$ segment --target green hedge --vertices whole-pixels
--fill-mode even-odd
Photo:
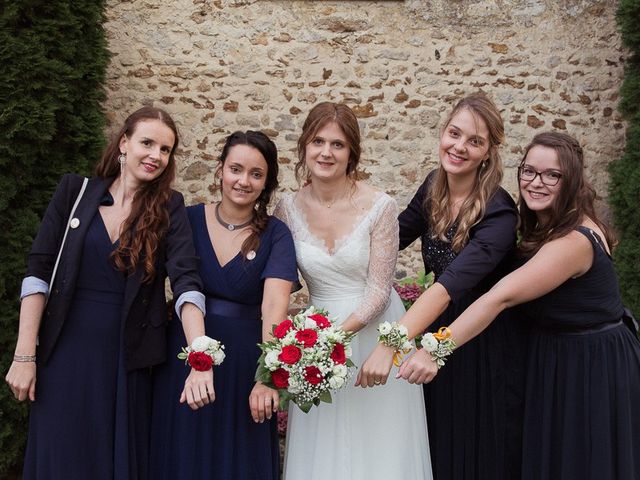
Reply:
[[[104,146],[104,116],[100,105],[105,97],[103,85],[109,57],[102,24],[104,20],[104,1],[11,0],[0,2],[0,133],[0,283],[0,369],[4,375],[10,365],[17,333],[20,283],[24,273],[27,254],[45,208],[61,175],[71,171],[88,174]],[[0,478],[6,478],[10,470],[20,468],[27,429],[27,407],[14,401],[9,389],[4,385],[0,390]]]
[[[640,314],[640,134],[640,0],[621,0],[617,13],[617,19],[624,45],[629,49],[631,54],[625,69],[625,77],[621,90],[620,110],[629,123],[627,132],[625,154],[610,165],[610,202],[613,208],[614,219],[620,242],[614,254],[624,300],[627,306],[631,308],[636,315]]]

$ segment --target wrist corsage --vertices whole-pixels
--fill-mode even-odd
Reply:
[[[181,360],[185,360],[185,364],[190,365],[195,371],[207,371],[211,369],[213,365],[220,365],[225,358],[224,347],[220,342],[207,336],[201,336],[194,339],[191,346],[183,347],[181,352],[176,356]]]
[[[394,365],[399,366],[402,360],[402,355],[411,351],[412,345],[408,339],[408,331],[406,327],[396,322],[391,323],[387,322],[383,322],[378,327],[378,342],[395,350],[393,359]]]
[[[447,356],[451,355],[456,347],[456,343],[451,337],[451,330],[447,327],[441,327],[436,334],[429,332],[424,335],[421,341],[422,347],[430,354],[433,361],[437,364],[438,368],[444,366]]]

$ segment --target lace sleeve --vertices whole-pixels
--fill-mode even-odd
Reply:
[[[275,207],[272,215],[280,220],[290,227],[290,224],[285,203],[287,199],[284,197],[279,199]]]
[[[399,240],[398,234],[399,230],[397,217],[398,211],[396,202],[386,195],[386,199],[377,218],[372,227],[368,271],[367,284],[362,302],[355,310],[353,314],[360,322],[367,324],[381,314],[387,306],[389,301],[396,264]]]

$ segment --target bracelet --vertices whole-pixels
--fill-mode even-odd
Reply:
[[[36,355],[20,355],[14,354],[13,361],[23,363],[27,363],[36,362]]]
[[[441,327],[437,333],[426,333],[421,340],[422,347],[431,355],[432,360],[436,363],[438,368],[444,366],[447,357],[453,353],[453,351],[456,347],[456,343],[451,337],[451,330],[447,327]]]
[[[399,366],[402,362],[402,355],[411,351],[412,345],[408,339],[408,331],[406,327],[396,322],[391,323],[387,322],[383,322],[377,328],[379,333],[378,338],[378,342],[395,350],[393,358],[393,362],[395,366]]]
[[[201,336],[194,339],[191,345],[183,348],[181,352],[177,355],[177,359],[185,360],[185,364],[187,364],[197,371],[208,371],[215,365],[220,365],[225,358],[224,347],[220,342],[207,336]]]

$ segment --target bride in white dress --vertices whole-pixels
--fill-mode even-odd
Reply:
[[[310,291],[310,304],[327,309],[346,330],[358,332],[352,342],[353,362],[360,367],[377,341],[377,325],[384,321],[395,321],[403,315],[404,308],[392,285],[398,248],[397,206],[392,198],[355,179],[360,153],[360,135],[356,117],[347,106],[327,102],[315,105],[306,120],[298,144],[299,161],[296,167],[296,177],[311,181],[296,193],[283,196],[274,213],[289,226],[294,238],[298,266]],[[354,387],[355,374],[347,386],[333,394],[333,403],[313,407],[307,415],[294,404],[290,404],[284,474],[285,480],[383,480],[398,479],[415,480],[432,478],[422,387],[390,376],[386,384],[370,389]]]

